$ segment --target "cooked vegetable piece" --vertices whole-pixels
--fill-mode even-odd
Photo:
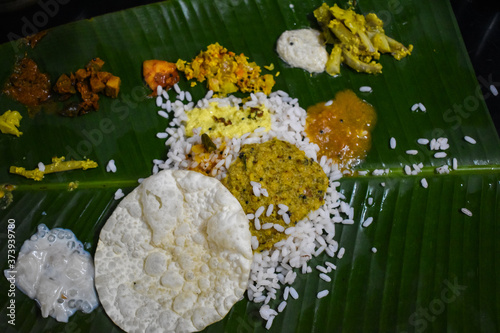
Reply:
[[[73,74],[72,72],[69,76],[66,74],[62,74],[57,81],[53,89],[56,92],[64,96],[60,99],[67,99],[72,94],[78,92],[83,100],[79,105],[66,105],[59,113],[62,115],[71,117],[85,114],[93,110],[99,110],[99,94],[104,92],[106,96],[116,98],[119,92],[121,82],[120,78],[109,73],[101,70],[105,62],[99,58],[94,58],[86,65],[84,69],[79,69]]]
[[[376,14],[370,13],[365,16],[355,13],[352,8],[345,10],[341,8],[336,4],[331,7],[324,3],[314,11],[314,15],[322,29],[324,38],[328,44],[335,44],[326,66],[326,71],[331,75],[337,75],[340,70],[337,66],[337,61],[339,61],[339,52],[341,56],[340,60],[357,71],[373,74],[382,72],[382,66],[374,61],[380,59],[380,53],[390,53],[395,59],[399,60],[412,53],[413,46],[411,45],[407,48],[402,44],[384,34],[383,21],[378,18]],[[337,48],[340,47],[342,52]]]
[[[105,91],[106,96],[113,98],[117,97],[119,92],[121,83],[121,79],[119,77],[115,76],[111,76],[109,80],[106,82]]]
[[[73,160],[69,161],[65,161],[65,156],[59,158],[57,157],[52,158],[52,163],[45,166],[44,172],[38,168],[31,170],[27,170],[22,167],[11,166],[9,172],[11,173],[20,175],[38,181],[42,180],[45,174],[73,170],[77,169],[81,169],[85,170],[91,168],[95,168],[99,165],[93,161],[88,159],[84,161],[77,161]]]
[[[13,111],[9,110],[4,113],[4,114],[0,116],[0,131],[5,134],[10,134],[14,135],[18,137],[23,134],[23,133],[18,130],[22,117],[18,111]]]
[[[333,76],[338,75],[340,72],[340,66],[342,59],[342,50],[340,46],[339,45],[335,45],[330,54],[325,66],[325,69],[327,73]]]
[[[143,72],[144,80],[153,91],[152,95],[155,96],[157,95],[157,87],[162,86],[164,90],[168,90],[172,88],[179,80],[179,76],[176,65],[173,63],[161,60],[147,60],[143,62]]]
[[[75,78],[73,74],[72,73],[70,78],[67,74],[62,74],[57,81],[55,86],[54,87],[54,91],[60,94],[75,94],[76,92],[73,82],[74,82]]]
[[[211,152],[217,149],[216,145],[213,142],[210,137],[210,136],[205,133],[203,133],[201,137],[203,145],[206,151]]]

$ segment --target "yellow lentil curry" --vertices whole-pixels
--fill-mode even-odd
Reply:
[[[307,136],[311,142],[316,143],[320,147],[319,156],[327,155],[327,158],[331,158],[334,163],[338,163],[341,169],[347,169],[358,163],[364,158],[371,147],[371,132],[376,122],[376,114],[374,108],[369,104],[357,97],[355,93],[350,90],[345,90],[336,94],[335,98],[329,106],[327,103],[320,103],[308,108],[305,131]]]
[[[246,145],[242,147],[238,159],[230,166],[227,176],[222,182],[238,200],[247,214],[253,214],[263,205],[265,209],[259,218],[261,226],[267,223],[279,224],[285,228],[293,226],[310,212],[319,208],[324,202],[324,196],[327,189],[329,180],[318,163],[306,157],[304,153],[292,144],[276,139],[264,143]],[[250,220],[250,228],[252,235],[256,236],[259,242],[258,250],[271,249],[274,244],[287,237],[284,232],[279,232],[273,228],[256,230],[254,222]],[[258,182],[268,192],[268,196],[255,196],[250,181]],[[288,206],[289,225],[285,223],[282,216],[278,215],[278,203]],[[270,204],[275,205],[272,214],[268,217],[266,213]]]
[[[186,124],[186,133],[189,137],[193,135],[192,130],[201,127],[201,133],[206,133],[213,137],[239,137],[246,133],[252,132],[258,128],[263,126],[267,132],[271,127],[271,118],[269,110],[263,106],[249,108],[243,109],[238,106],[221,106],[215,102],[211,102],[207,108],[195,108],[187,113],[188,117]]]

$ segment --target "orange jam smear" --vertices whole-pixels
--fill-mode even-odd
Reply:
[[[324,155],[338,165],[341,170],[347,169],[357,164],[364,158],[371,147],[371,132],[376,123],[376,114],[374,109],[371,105],[357,97],[357,96],[352,90],[346,90],[337,93],[334,100],[329,106],[322,102],[310,107],[307,111],[307,115],[305,131],[307,136],[311,142],[316,143],[320,148],[318,158]]]

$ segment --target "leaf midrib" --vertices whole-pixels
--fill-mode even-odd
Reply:
[[[429,166],[421,169],[421,172],[416,175],[406,175],[403,167],[379,169],[382,170],[389,170],[389,174],[379,175],[372,175],[373,170],[365,170],[370,172],[364,176],[359,175],[351,176],[344,176],[344,179],[366,179],[368,180],[392,178],[390,179],[405,178],[425,178],[445,176],[472,175],[496,174],[500,175],[500,165],[496,164],[494,165],[484,165],[462,166],[455,170],[450,170],[450,174],[436,174],[436,167]],[[102,181],[78,181],[78,187],[74,190],[83,189],[108,189],[129,188],[138,186],[137,178],[129,179]],[[42,181],[37,183],[16,185],[15,191],[18,192],[62,190],[68,190],[68,186],[69,182],[47,183]]]

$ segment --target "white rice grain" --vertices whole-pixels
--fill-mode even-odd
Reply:
[[[273,225],[273,226],[275,230],[277,230],[279,232],[283,232],[285,229],[282,225],[276,224]]]
[[[289,290],[290,296],[295,299],[298,299],[299,297],[299,296],[296,290],[292,287],[290,287]]]
[[[496,96],[498,95],[498,91],[495,85],[493,85],[493,84],[489,86],[489,88],[493,95]]]
[[[390,147],[391,149],[395,149],[396,147],[396,139],[393,137],[391,137],[390,142]]]
[[[123,189],[119,189],[115,192],[114,196],[114,200],[118,200],[124,197],[125,196],[122,190]]]
[[[169,117],[168,113],[164,112],[166,111],[160,110],[156,113],[158,113],[158,115],[164,118],[168,119]]]
[[[444,158],[448,155],[444,152],[439,152],[434,154],[434,158]]]
[[[421,181],[421,186],[424,188],[428,188],[428,183],[426,179],[424,178],[422,178]]]
[[[265,208],[264,206],[260,206],[256,211],[255,214],[255,218],[259,218],[263,212],[264,212]]]
[[[327,273],[327,269],[324,267],[320,265],[318,265],[317,264],[316,269],[323,273]]]
[[[345,248],[344,247],[340,248],[340,249],[337,254],[338,259],[342,259],[342,258],[345,253]]]
[[[257,217],[255,220],[254,218],[254,226],[256,230],[261,230],[261,226],[260,221]]]
[[[109,172],[113,172],[114,174],[117,170],[115,163],[115,162],[112,158],[108,163],[106,167],[106,171]],[[40,165],[39,168],[40,170]],[[41,171],[43,171],[42,169]]]
[[[419,138],[417,141],[418,144],[423,145],[427,145],[429,142],[429,140],[425,138]]]
[[[329,294],[329,290],[323,290],[317,293],[317,298],[320,299],[328,295]]]
[[[272,204],[270,204],[267,209],[266,214],[267,218],[268,217],[272,214],[274,207],[274,205]]]
[[[273,321],[275,317],[276,316],[270,316],[266,323],[266,324],[265,328],[268,330],[271,328]]]
[[[319,277],[323,280],[327,282],[331,282],[331,278],[327,275],[323,273],[321,273],[320,275],[319,273]]]
[[[469,209],[465,208],[461,208],[461,212],[466,215],[470,217],[473,215],[471,211]]]
[[[372,88],[368,86],[361,86],[359,89],[360,92],[372,92]]]
[[[476,144],[476,140],[469,136],[464,136],[464,140],[471,144]]]
[[[280,312],[281,313],[285,308],[287,304],[287,302],[286,301],[282,301],[279,305],[278,308],[278,312]]]
[[[373,221],[373,217],[369,217],[363,222],[362,226],[364,227],[368,227]]]
[[[173,85],[175,86],[173,86],[176,93],[179,94],[181,93],[181,90],[177,83],[175,84]]]

